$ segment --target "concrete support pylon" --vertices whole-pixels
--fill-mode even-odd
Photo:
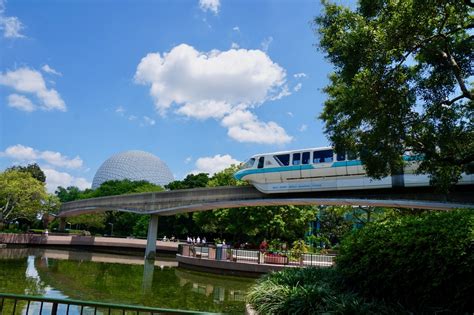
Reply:
[[[145,253],[145,259],[155,259],[156,253],[156,245],[158,226],[158,219],[159,215],[153,214],[150,219],[147,236],[147,243]]]
[[[66,228],[66,218],[62,217],[60,219],[58,230],[60,232],[64,232]]]

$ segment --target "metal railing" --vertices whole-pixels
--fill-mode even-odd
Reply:
[[[328,267],[333,265],[335,256],[333,255],[325,255],[309,253],[299,254],[289,251],[282,251],[277,253],[265,252],[261,252],[257,250],[235,249],[224,246],[209,246],[186,244],[180,244],[178,247],[178,254],[187,257],[192,257],[200,259],[227,261],[246,263],[263,264],[276,264],[305,267],[309,266]]]
[[[119,314],[125,315],[132,314],[136,315],[145,314],[215,314],[215,313],[182,310],[129,305],[84,301],[69,299],[63,299],[35,296],[0,293],[0,315],[19,314],[25,315],[34,314],[45,315],[49,314],[54,315],[62,314],[71,315],[76,314],[80,315],[91,314],[97,315],[108,314],[106,315]]]

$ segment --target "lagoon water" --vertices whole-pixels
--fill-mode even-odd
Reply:
[[[158,257],[154,264],[145,264],[142,257],[102,253],[77,250],[67,250],[36,248],[9,248],[0,250],[0,292],[7,293],[22,294],[121,304],[140,305],[154,307],[213,312],[236,313],[243,313],[245,309],[245,295],[256,279],[237,277],[230,277],[190,271],[177,267],[177,263],[172,256]]]

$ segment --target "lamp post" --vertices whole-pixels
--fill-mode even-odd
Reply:
[[[109,222],[108,224],[111,225],[111,236],[113,236],[113,228],[114,224]]]

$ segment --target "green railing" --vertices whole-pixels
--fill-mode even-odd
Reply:
[[[0,315],[18,314],[22,314],[26,315],[33,314],[45,315],[49,314],[53,315],[64,314],[68,315],[76,314],[81,315],[92,314],[96,315],[105,314],[109,315],[118,314],[126,315],[131,314],[137,315],[144,314],[214,314],[214,313],[192,311],[175,309],[157,308],[140,306],[84,301],[69,299],[61,299],[37,296],[23,295],[0,293]]]

